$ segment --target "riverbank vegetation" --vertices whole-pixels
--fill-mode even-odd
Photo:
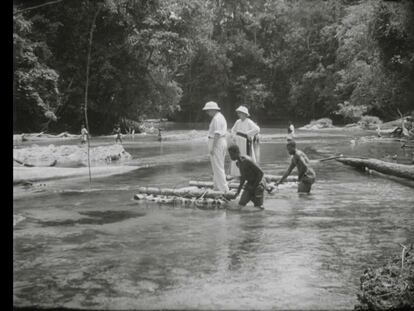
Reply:
[[[292,0],[157,0],[51,1],[14,1],[13,14],[13,121],[15,133],[47,131],[57,133],[64,131],[79,132],[81,124],[84,120],[85,92],[88,52],[90,47],[87,103],[90,130],[92,134],[110,133],[115,122],[126,119],[136,121],[147,118],[166,118],[176,121],[202,121],[205,117],[200,109],[207,100],[216,100],[230,121],[235,118],[234,109],[241,104],[247,105],[255,118],[264,122],[278,119],[309,120],[325,117],[345,123],[358,122],[363,115],[374,115],[385,121],[398,118],[397,110],[406,115],[414,108],[414,5],[412,1]]]
[[[388,262],[381,267],[374,268],[372,267],[366,269],[360,279],[360,290],[358,294],[358,304],[355,306],[355,310],[412,310],[414,307],[414,272],[413,245],[406,246],[401,244],[402,248],[401,254],[397,254],[390,258]]]

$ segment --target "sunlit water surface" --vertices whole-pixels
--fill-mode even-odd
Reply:
[[[366,266],[383,264],[389,256],[400,251],[399,243],[414,242],[414,188],[397,181],[362,173],[333,160],[314,164],[317,176],[311,195],[298,195],[295,188],[284,188],[265,198],[265,211],[204,210],[133,201],[137,186],[186,187],[189,180],[212,180],[205,140],[157,142],[155,136],[137,137],[133,140],[125,136],[124,148],[134,156],[131,165],[151,164],[130,173],[103,178],[94,178],[90,187],[87,179],[50,181],[44,191],[14,198],[14,306],[27,306],[108,309],[352,309],[355,303],[361,274]],[[395,154],[402,160],[410,157],[397,143],[353,142],[355,135],[337,131],[299,132],[298,145],[313,160],[336,154],[361,155],[380,158]],[[266,173],[279,174],[288,166],[289,158],[285,149],[285,130],[265,128],[263,133],[276,136],[260,145],[260,164]],[[112,138],[95,138],[92,143],[97,145],[114,142]]]

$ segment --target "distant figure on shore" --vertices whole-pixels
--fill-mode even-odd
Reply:
[[[253,121],[249,118],[250,115],[247,107],[241,106],[236,109],[236,112],[239,118],[235,123],[231,131],[232,136],[235,143],[239,148],[240,154],[243,156],[247,155],[251,158],[253,162],[257,162],[255,151],[253,147],[253,141],[260,131],[259,126]],[[233,160],[230,167],[230,175],[238,177],[240,175],[240,171],[235,162]]]
[[[213,172],[214,190],[218,190],[228,192],[229,188],[227,183],[226,178],[224,167],[225,157],[227,149],[226,132],[227,134],[227,123],[224,117],[220,112],[220,109],[216,102],[211,101],[206,103],[203,109],[211,117],[211,121],[209,125],[208,136],[208,148],[210,159],[211,164]]]
[[[294,168],[297,167],[298,175],[298,192],[303,193],[309,193],[312,185],[315,181],[316,175],[314,170],[310,166],[310,162],[308,158],[305,153],[301,151],[296,149],[296,141],[290,140],[287,144],[287,150],[291,156],[292,154],[291,163],[287,170],[281,178],[276,182],[276,186],[282,183],[286,177],[288,177]]]
[[[231,145],[228,150],[231,160],[235,162],[240,171],[240,183],[237,191],[234,197],[235,199],[239,194],[247,180],[247,183],[240,198],[239,203],[239,208],[246,206],[248,202],[252,201],[257,209],[258,208],[263,209],[264,191],[266,187],[266,183],[263,172],[257,164],[253,161],[251,157],[247,156],[242,156],[239,147],[236,145]]]
[[[162,132],[161,134],[162,129],[160,128],[158,128],[158,141],[160,141],[161,143],[162,139]]]
[[[288,134],[287,138],[289,141],[289,139],[291,140],[295,138],[296,137],[295,134],[295,129],[293,124],[292,121],[289,121],[288,124],[288,129],[287,127]]]
[[[128,133],[132,139],[134,139],[135,133],[135,126],[131,124],[128,128]]]
[[[115,139],[115,143],[119,142],[118,141],[122,144],[123,143],[122,138],[122,134],[121,129],[119,125],[116,125],[115,129],[114,130],[115,136],[116,134]]]
[[[380,124],[377,124],[376,133],[377,131],[377,137],[382,137],[381,132]]]
[[[88,132],[84,124],[82,124],[81,129],[81,144],[85,144],[87,142],[88,138]]]

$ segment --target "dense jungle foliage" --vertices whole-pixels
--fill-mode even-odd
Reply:
[[[84,118],[85,93],[88,51],[91,47],[87,104],[91,134],[108,133],[115,123],[125,118],[137,121],[144,118],[166,118],[176,121],[194,122],[208,120],[201,109],[207,100],[217,101],[228,120],[233,121],[236,117],[234,109],[243,104],[249,107],[254,119],[260,123],[286,119],[305,120],[328,117],[340,122],[356,121],[363,115],[375,115],[387,121],[398,116],[398,110],[405,114],[414,109],[414,1],[341,0],[113,0],[33,1],[13,1],[13,118],[14,132],[45,131],[79,131]]]

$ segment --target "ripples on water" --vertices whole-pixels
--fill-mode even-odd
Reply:
[[[250,208],[245,211],[203,210],[137,202],[132,199],[136,188],[144,185],[166,187],[186,186],[191,179],[211,179],[211,170],[204,141],[156,143],[148,139],[142,144],[137,140],[124,143],[126,150],[132,154],[135,162],[159,164],[121,175],[94,179],[91,188],[85,180],[53,182],[43,193],[14,199],[14,306],[33,305],[55,307],[113,309],[183,308],[222,309],[336,309],[353,308],[361,274],[366,266],[381,263],[390,255],[400,250],[397,243],[414,242],[413,188],[387,179],[363,174],[334,161],[314,164],[318,178],[311,195],[299,196],[295,188],[287,187],[265,198],[265,211],[258,212]],[[397,143],[382,145],[368,143],[352,146],[348,137],[342,133],[312,134],[298,140],[299,148],[306,151],[311,160],[338,153],[381,157],[393,151],[403,158],[404,152]],[[283,130],[276,130],[281,135],[261,144],[260,157],[261,165],[267,173],[279,174],[287,167],[289,158],[285,150]]]

